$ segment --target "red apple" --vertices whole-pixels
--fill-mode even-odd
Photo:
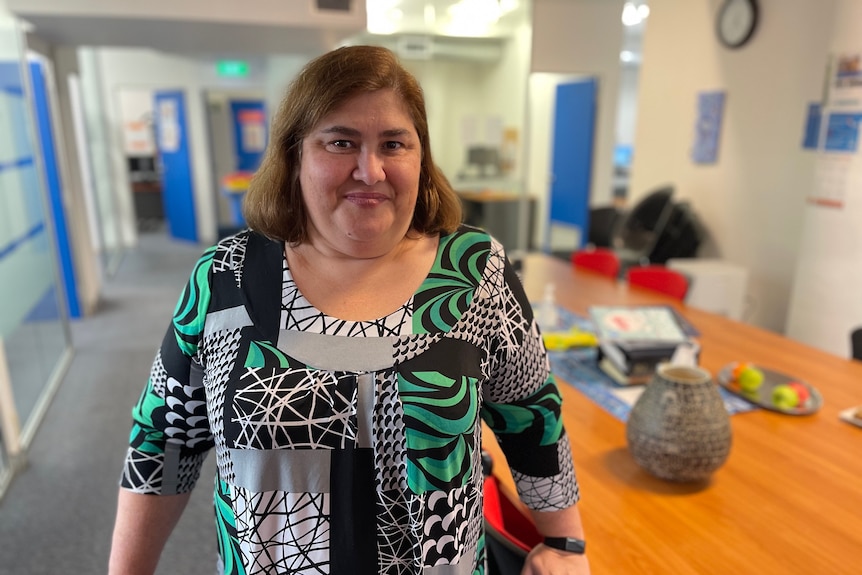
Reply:
[[[795,391],[798,397],[798,401],[797,405],[800,406],[804,405],[810,397],[810,392],[807,386],[797,381],[793,381],[786,384],[790,387]]]

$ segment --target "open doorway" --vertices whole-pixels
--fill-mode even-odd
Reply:
[[[241,203],[248,179],[257,169],[265,151],[267,140],[267,114],[264,94],[254,91],[222,90],[206,90],[204,94],[211,162],[212,178],[216,188],[216,216],[218,236],[222,238],[245,227],[245,222],[241,210]]]

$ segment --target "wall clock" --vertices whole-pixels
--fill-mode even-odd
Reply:
[[[759,12],[756,0],[725,0],[718,13],[716,25],[719,39],[726,47],[733,49],[741,48],[752,38],[758,24]]]

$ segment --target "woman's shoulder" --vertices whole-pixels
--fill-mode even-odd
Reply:
[[[245,266],[247,261],[263,261],[280,260],[283,253],[283,242],[276,241],[247,228],[220,239],[209,251],[213,254],[215,271],[238,270]]]
[[[488,255],[499,256],[503,256],[505,251],[501,243],[488,232],[481,228],[468,225],[462,224],[452,233],[441,236],[440,247],[455,245],[459,245],[459,250],[463,251],[466,244],[472,246],[471,252],[474,253],[478,250],[487,250]]]

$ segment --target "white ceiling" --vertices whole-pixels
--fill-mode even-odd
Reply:
[[[317,54],[330,49],[352,35],[352,31],[252,24],[231,24],[220,22],[165,20],[130,18],[77,17],[34,15],[26,19],[33,27],[32,34],[52,44],[79,46],[147,47],[166,52],[193,54],[259,54],[282,53]]]
[[[91,12],[82,14],[52,13],[43,6],[36,10],[33,2],[9,0],[13,12],[32,26],[32,34],[54,45],[148,47],[167,52],[222,55],[286,53],[317,54],[353,38],[368,38],[363,19],[362,29],[309,24],[275,25],[264,23],[237,24],[221,21],[145,18],[138,15],[109,17]],[[436,35],[447,33],[448,9],[458,0],[366,0],[367,9],[372,18],[379,14],[400,14],[400,18],[392,22],[391,31],[397,35],[414,34]],[[492,37],[507,36],[516,27],[530,20],[530,0],[501,0],[514,3],[515,8],[487,30],[487,35]]]

